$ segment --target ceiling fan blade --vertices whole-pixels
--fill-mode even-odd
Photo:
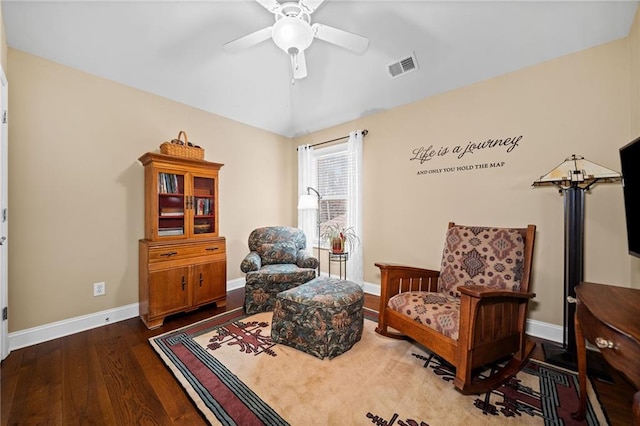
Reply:
[[[281,10],[281,4],[276,0],[256,0],[258,3],[270,12],[274,14],[278,14]]]
[[[307,73],[306,60],[304,51],[300,51],[297,55],[291,55],[292,66],[293,72],[293,79],[301,79],[306,77]]]
[[[349,32],[322,24],[316,23],[312,25],[312,30],[314,34],[314,37],[345,48],[359,54],[364,53],[367,49],[370,41],[365,37]]]
[[[223,47],[226,50],[232,52],[236,52],[258,44],[266,40],[271,38],[272,31],[272,27],[267,27],[260,30],[254,32],[242,37],[232,41],[224,44]]]
[[[302,9],[306,12],[310,14],[314,12],[324,1],[325,0],[299,0],[299,4]]]

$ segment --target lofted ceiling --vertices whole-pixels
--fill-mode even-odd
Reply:
[[[312,22],[318,22],[365,36],[371,40],[368,49],[362,56],[316,38],[306,51],[307,77],[292,84],[290,58],[269,39],[237,54],[224,51],[223,44],[273,24],[274,16],[254,0],[210,1],[64,1],[2,0],[7,43],[11,47],[77,69],[288,137],[298,136],[391,108],[627,36],[638,6],[637,1],[383,1],[327,0],[311,15]],[[388,73],[388,64],[411,55],[415,55],[419,69],[394,79]]]

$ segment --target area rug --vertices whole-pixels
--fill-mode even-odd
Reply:
[[[375,333],[375,321],[366,320],[362,339],[349,351],[331,360],[322,360],[287,346],[273,343],[270,337],[271,312],[246,317],[240,309],[149,339],[150,342],[210,424],[237,425],[342,425],[415,426],[504,424],[563,425],[580,424],[603,425],[609,424],[589,382],[588,387],[589,400],[586,422],[575,422],[570,415],[578,405],[578,380],[575,373],[532,360],[519,374],[497,390],[483,395],[462,395],[453,388],[453,368],[420,346],[407,342],[386,338]]]

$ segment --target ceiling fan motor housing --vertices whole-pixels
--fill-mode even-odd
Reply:
[[[280,11],[276,15],[276,21],[281,17],[296,17],[310,23],[310,12],[308,10],[304,10],[302,6],[298,3],[292,2],[281,3]]]

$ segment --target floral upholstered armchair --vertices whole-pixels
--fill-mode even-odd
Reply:
[[[304,232],[297,228],[277,226],[259,228],[252,231],[248,240],[248,244],[250,252],[241,263],[241,270],[246,274],[245,301],[244,305],[246,314],[250,314],[267,311],[272,311],[275,303],[276,296],[279,292],[296,287],[315,278],[319,260],[305,252],[306,244],[306,238]]]

